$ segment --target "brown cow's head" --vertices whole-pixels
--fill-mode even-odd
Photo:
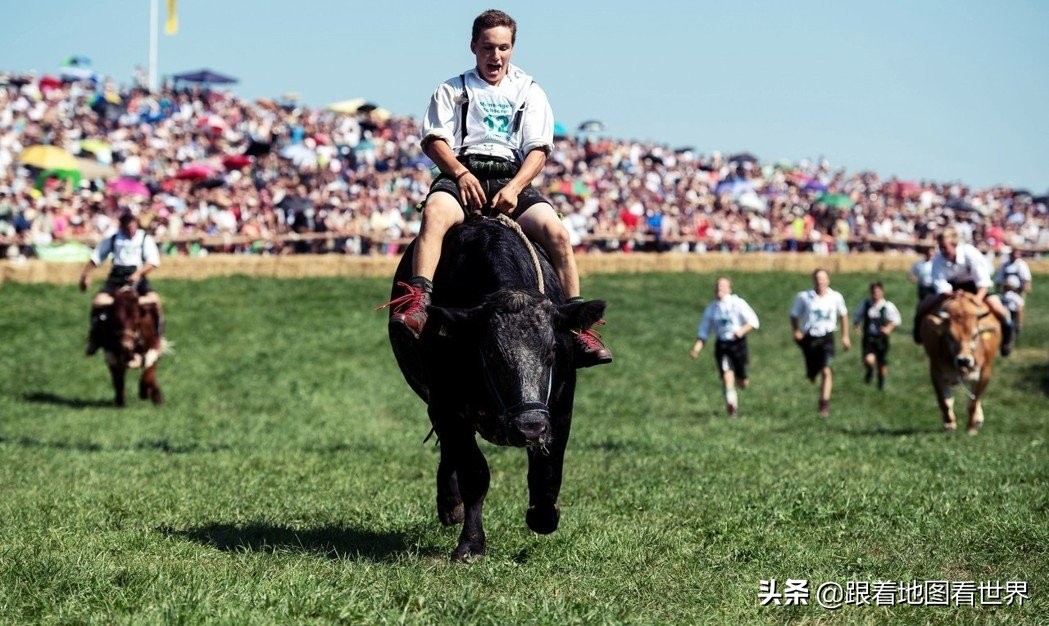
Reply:
[[[997,327],[985,322],[990,314],[987,307],[970,294],[964,293],[944,302],[938,315],[941,320],[941,328],[949,356],[956,368],[964,375],[968,374],[982,367],[986,357],[985,350],[981,349],[981,334],[989,332]]]
[[[119,334],[118,341],[122,359],[126,362],[132,359],[138,346],[139,338],[139,329],[142,315],[138,300],[138,295],[133,289],[125,288],[119,290],[115,295],[112,307],[113,323],[114,330]]]

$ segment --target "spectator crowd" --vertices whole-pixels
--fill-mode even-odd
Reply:
[[[115,227],[117,215],[130,209],[170,254],[200,254],[208,251],[259,254],[293,253],[396,254],[419,229],[418,209],[432,179],[431,164],[420,149],[420,123],[365,103],[353,110],[308,107],[290,99],[244,101],[231,91],[172,84],[155,93],[139,85],[118,88],[113,82],[65,81],[33,74],[0,73],[0,253],[12,259],[32,256],[44,248],[72,240],[92,245]],[[694,252],[912,250],[931,243],[932,234],[950,222],[983,251],[994,254],[1007,246],[1034,253],[1049,249],[1049,223],[1045,196],[1003,186],[977,190],[960,182],[912,181],[836,169],[824,160],[772,163],[746,153],[729,155],[605,137],[600,124],[589,123],[573,134],[560,132],[538,184],[561,214],[580,252],[671,251]],[[76,167],[34,165],[21,157],[28,147],[52,145],[73,156]]]

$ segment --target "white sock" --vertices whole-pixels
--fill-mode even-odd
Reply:
[[[734,406],[738,406],[738,399],[736,389],[732,387],[732,389],[724,389],[724,395],[726,403]]]

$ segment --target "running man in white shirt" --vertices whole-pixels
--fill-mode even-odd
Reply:
[[[161,305],[156,293],[146,276],[160,265],[159,250],[154,238],[139,228],[138,220],[130,211],[126,211],[118,218],[119,228],[115,233],[104,238],[92,253],[80,276],[79,287],[81,291],[88,291],[91,271],[112,256],[113,264],[107,279],[102,288],[93,298],[86,355],[91,356],[100,348],[96,338],[96,329],[106,308],[114,302],[112,294],[119,289],[129,286],[135,288],[140,297],[140,303],[157,308],[158,334],[163,334],[163,318]]]
[[[726,277],[719,277],[715,284],[715,299],[704,310],[697,332],[697,338],[690,352],[691,358],[696,359],[703,348],[711,331],[716,334],[715,359],[723,384],[723,393],[729,417],[736,417],[738,412],[738,398],[734,383],[738,378],[740,387],[747,388],[749,381],[747,370],[749,356],[746,335],[759,327],[759,321],[751,306],[742,298],[732,293],[732,281]]]
[[[845,300],[840,293],[830,288],[830,275],[825,269],[817,269],[812,276],[814,288],[797,294],[790,309],[790,320],[794,339],[803,352],[806,368],[806,374],[810,381],[815,382],[817,376],[821,377],[818,411],[821,417],[829,416],[829,403],[833,386],[832,360],[835,354],[834,335],[840,319],[843,350],[849,350],[851,344]]]
[[[933,260],[932,270],[935,293],[925,298],[919,306],[919,319],[932,312],[947,298],[964,291],[974,294],[978,300],[983,301],[1002,324],[1002,339],[1000,351],[1003,356],[1007,356],[1011,353],[1014,327],[1011,314],[996,295],[987,293],[993,282],[989,265],[985,257],[972,245],[960,241],[957,231],[953,228],[947,227],[937,236],[938,251]]]
[[[1021,332],[1025,305],[1025,296],[1032,290],[1032,275],[1028,264],[1023,260],[1019,249],[1013,247],[1008,250],[1008,258],[998,269],[994,276],[994,282],[1006,307],[1012,314],[1014,325],[1014,342]]]
[[[422,123],[422,149],[441,171],[430,189],[423,208],[421,229],[412,260],[412,277],[405,287],[407,298],[392,313],[390,322],[418,337],[426,323],[433,277],[441,254],[443,239],[448,230],[475,213],[508,215],[548,253],[568,301],[582,300],[577,268],[568,232],[548,200],[530,183],[542,171],[553,144],[553,114],[544,90],[526,73],[510,63],[516,39],[516,22],[503,11],[487,10],[473,21],[470,49],[476,57],[476,66],[436,87]],[[612,354],[592,329],[576,332],[575,359],[577,368],[612,362]]]
[[[865,369],[865,382],[870,385],[875,368],[877,368],[877,388],[883,391],[888,369],[888,354],[890,346],[889,337],[902,320],[897,307],[885,298],[884,288],[881,282],[875,281],[869,285],[870,297],[862,302],[856,310],[853,318],[854,328],[862,333],[862,350]]]
[[[921,248],[922,258],[915,262],[907,273],[908,280],[917,286],[917,295],[912,332],[913,341],[917,344],[921,344],[920,331],[920,321],[919,312],[920,304],[927,296],[935,292],[932,277],[932,260],[936,251],[935,247],[930,246]]]

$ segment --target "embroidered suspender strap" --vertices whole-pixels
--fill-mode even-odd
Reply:
[[[527,101],[527,92],[535,82],[533,79],[525,90],[525,96],[522,100],[521,104],[516,112],[512,128],[512,133],[517,133],[520,129],[522,121],[523,113],[525,109]]]
[[[460,145],[464,145],[467,134],[467,125],[469,102],[469,97],[466,85],[466,75],[464,72],[460,77],[462,82],[461,105],[461,125],[460,123],[461,138]]]

